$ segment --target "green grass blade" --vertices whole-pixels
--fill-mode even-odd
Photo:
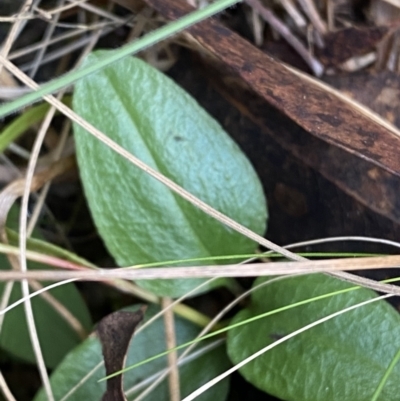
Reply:
[[[0,154],[14,141],[28,129],[28,128],[42,120],[50,108],[50,104],[44,103],[36,106],[26,111],[15,119],[9,124],[4,128],[0,134]],[[69,96],[63,99],[63,103],[70,107],[71,97]]]
[[[235,328],[251,323],[263,318],[306,304],[349,292],[362,288],[363,287],[355,286],[314,297],[301,301],[267,312],[228,326],[183,344],[147,359],[140,362],[134,365],[127,367],[120,371],[114,373],[99,380],[98,382],[106,380],[145,364],[170,353],[187,347],[192,344],[205,340],[224,333]],[[400,280],[400,277],[384,281],[382,282],[396,281]]]
[[[386,383],[394,368],[400,359],[400,349],[399,349],[389,365],[385,373],[377,387],[371,399],[371,401],[377,401]]]

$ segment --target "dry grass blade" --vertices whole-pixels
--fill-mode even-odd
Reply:
[[[314,26],[317,31],[324,35],[327,31],[325,24],[322,20],[320,16],[313,0],[298,0],[299,4],[300,4],[304,11],[308,16],[310,20]]]
[[[36,149],[36,154],[32,151],[32,157],[28,169],[34,170],[41,146],[47,131],[46,123],[47,119],[50,122],[54,115],[56,108],[52,107],[48,112],[41,128],[35,141],[34,150]],[[28,229],[28,233],[31,233],[36,222],[43,205],[51,184],[51,179],[44,186],[34,210]],[[70,131],[71,123],[68,119],[64,124],[62,132],[53,156],[53,160],[56,161],[60,159]],[[77,63],[77,67],[81,63],[84,57],[92,50],[101,34],[102,30],[99,31],[91,36],[90,40],[80,57]],[[58,95],[58,99],[62,98],[66,91],[64,88]],[[29,196],[26,191],[23,196]]]
[[[50,22],[47,28],[43,38],[43,44],[37,53],[34,59],[31,67],[28,75],[32,78],[35,76],[40,66],[43,57],[48,47],[51,38],[55,30],[60,17],[60,12],[58,12]],[[65,1],[61,0],[58,0],[57,5],[60,5]]]
[[[170,401],[180,401],[180,384],[178,363],[178,359],[177,350],[168,354],[167,357],[169,372],[168,383],[169,381],[169,387]],[[172,303],[172,298],[163,297],[161,304],[164,311],[164,325],[165,329],[166,349],[174,349],[176,346],[176,339],[175,328],[174,315],[173,310],[169,307]]]
[[[317,76],[321,76],[323,72],[324,67],[318,60],[314,58],[311,54],[299,40],[294,36],[286,25],[280,20],[275,16],[273,12],[265,7],[260,1],[256,0],[246,0],[246,2],[258,12],[265,20],[267,22],[280,34],[284,37],[287,42],[293,47],[304,60],[314,73]]]
[[[23,18],[17,18],[9,32],[8,36],[1,48],[0,55],[3,57],[7,57],[10,50],[16,38],[19,34],[23,26],[27,21]],[[36,0],[34,4],[32,0],[26,0],[21,9],[19,16],[24,16],[32,6],[38,4],[40,0]],[[0,65],[0,75],[2,71],[3,65]]]
[[[378,257],[337,259],[312,261],[307,260],[299,262],[259,263],[244,266],[235,264],[231,265],[218,265],[191,267],[180,267],[133,269],[125,268],[70,271],[60,271],[40,270],[24,272],[18,271],[8,271],[0,272],[0,281],[20,281],[26,279],[33,279],[51,281],[55,281],[74,278],[78,280],[95,281],[103,281],[113,279],[124,279],[128,280],[151,279],[194,278],[233,277],[250,277],[316,273],[320,272],[327,273],[340,272],[346,270],[350,271],[391,268],[400,268],[400,255]],[[397,286],[386,285],[380,289],[400,296],[400,290]]]
[[[54,9],[50,10],[46,10],[46,14],[50,16],[54,14],[58,14],[62,12],[70,9],[79,6],[83,5],[87,0],[69,0],[69,4],[63,5],[57,5]]]
[[[126,390],[125,393],[127,397],[137,392],[144,388],[148,389],[152,387],[156,383],[163,380],[168,373],[168,369],[164,369],[164,370],[157,372],[143,380],[134,386]],[[184,358],[180,357],[178,363],[179,367],[184,366],[191,361],[195,361],[198,357],[208,353],[217,348],[223,343],[224,343],[224,339],[220,339],[202,347],[196,351]],[[131,400],[133,401],[138,401],[142,399],[141,395]],[[63,399],[59,401],[64,401]]]
[[[295,5],[292,0],[281,0],[281,4],[282,6],[294,21],[298,28],[302,29],[306,27],[307,24],[305,19],[301,13],[297,9]]]

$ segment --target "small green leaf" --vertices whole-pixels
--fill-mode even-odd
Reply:
[[[17,117],[3,129],[0,133],[0,154],[8,147],[10,143],[16,140],[21,135],[30,127],[42,120],[50,108],[50,106],[48,103],[45,103],[34,106],[29,109],[24,111],[21,115]],[[63,103],[69,106],[71,100],[70,96],[63,97]]]
[[[141,60],[133,58],[126,58],[78,82],[74,91],[73,106],[76,112],[138,158],[165,175],[210,205],[259,234],[263,234],[266,223],[266,203],[260,183],[249,161],[216,121],[209,116],[192,98],[168,78]],[[91,212],[100,234],[119,265],[123,266],[167,260],[224,255],[253,252],[256,246],[252,241],[224,226],[205,214],[111,150],[75,124],[75,136],[80,173]],[[205,280],[165,280],[139,281],[140,285],[160,295],[179,297]],[[95,63],[109,53],[101,50],[92,54],[86,60],[85,65]]]
[[[105,376],[101,346],[97,338],[92,336],[69,354],[51,376],[51,382],[55,398],[67,401],[99,400],[104,392],[106,383],[97,381]],[[204,350],[181,365],[179,369],[182,399],[201,385],[226,370],[230,365],[223,345],[207,350],[211,342],[206,342],[198,345],[194,352]],[[163,319],[159,318],[143,330],[136,333],[131,342],[127,357],[126,366],[134,364],[166,350],[164,326]],[[167,367],[167,360],[165,356],[124,374],[124,389],[128,400],[132,400],[156,379],[157,375]],[[175,326],[178,345],[194,338],[199,333],[199,328],[186,320],[179,318],[175,318]],[[229,382],[223,381],[202,395],[198,400],[207,401],[222,401],[226,398]],[[169,401],[168,383],[165,379],[159,386],[143,400],[147,401]],[[145,321],[160,310],[157,306],[149,306],[145,315]],[[33,401],[45,401],[46,397],[44,392],[40,391]],[[124,310],[137,310],[137,305]],[[62,398],[72,389],[71,393],[66,399]]]
[[[319,325],[279,345],[243,367],[240,371],[243,376],[255,386],[283,400],[294,401],[369,401],[386,370],[400,346],[400,316],[387,302],[379,301],[346,313]],[[314,302],[279,313],[233,330],[228,333],[228,353],[233,363],[238,363],[279,338],[332,313],[377,296],[374,292],[366,289],[359,289]],[[236,315],[232,323],[239,322],[256,315],[320,295],[351,287],[350,285],[339,280],[320,274],[298,277],[275,282],[255,292],[250,306]],[[400,366],[397,365],[383,390],[381,400],[394,401],[399,399],[399,388]],[[268,279],[259,278],[253,285],[257,285]]]
[[[40,296],[32,298],[32,306],[39,338],[45,361],[47,367],[52,368],[56,367],[63,357],[83,339],[59,314],[52,306]],[[23,305],[20,305],[6,313],[0,335],[0,347],[27,362],[35,363],[36,361],[32,348]],[[86,305],[74,284],[69,284],[48,291],[55,298],[80,322],[84,329],[88,332],[91,327],[91,319]],[[20,283],[15,283],[10,297],[9,305],[22,297]],[[14,229],[18,220],[18,209],[14,207],[11,211],[8,220]],[[0,254],[0,270],[11,269],[6,255]],[[28,269],[46,269],[49,267],[35,262],[28,262]],[[3,294],[6,284],[0,281],[0,298]],[[38,238],[36,230],[34,234]],[[45,286],[46,282],[41,284]]]

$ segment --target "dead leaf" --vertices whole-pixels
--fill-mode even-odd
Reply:
[[[142,320],[144,315],[145,307],[143,307],[134,312],[121,311],[115,312],[102,319],[97,328],[97,332],[101,343],[106,371],[107,376],[123,369],[125,364],[126,357],[129,344],[137,326]],[[107,389],[102,398],[102,401],[126,401],[122,384],[123,374],[107,379]]]

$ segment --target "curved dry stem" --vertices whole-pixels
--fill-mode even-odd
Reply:
[[[27,280],[23,280],[21,284],[22,292],[25,298],[24,304],[28,327],[33,349],[37,360],[39,370],[48,400],[51,401],[54,399],[51,388],[49,379],[39,343],[29,296],[29,284]],[[13,182],[5,188],[0,195],[0,235],[5,243],[8,243],[7,233],[5,229],[5,224],[9,210],[17,198],[23,193],[26,181],[22,179]],[[47,175],[60,174],[60,165],[57,171],[45,171],[35,176],[32,182],[32,186],[42,186],[47,179]],[[21,269],[22,272],[26,272],[26,258],[25,261],[25,269],[21,258],[19,261],[15,256],[7,255],[11,265],[15,271]],[[53,304],[57,304],[57,308],[64,308],[64,316],[71,315],[69,311],[51,296],[46,294],[48,298],[53,298]],[[64,160],[61,169],[62,172],[65,167]]]
[[[11,391],[8,386],[3,375],[0,370],[0,389],[4,396],[6,400],[7,401],[16,401],[16,400],[11,392]]]

